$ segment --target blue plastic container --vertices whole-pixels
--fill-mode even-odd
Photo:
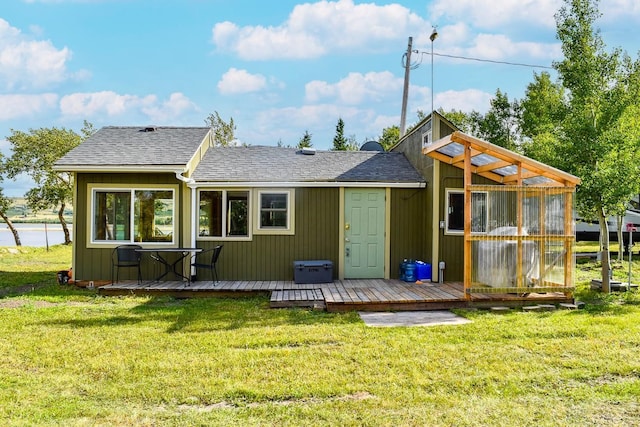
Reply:
[[[430,263],[426,263],[421,261],[416,261],[416,276],[417,280],[431,280],[432,272],[432,268]]]
[[[407,282],[415,282],[416,280],[416,265],[414,261],[411,260],[406,263],[405,270],[404,281]]]

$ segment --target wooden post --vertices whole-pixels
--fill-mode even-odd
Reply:
[[[472,285],[472,252],[471,229],[472,218],[471,205],[472,201],[471,192],[472,179],[471,148],[469,142],[465,141],[463,145],[464,147],[464,186],[465,190],[464,201],[464,284],[465,298],[470,300],[470,295],[467,291]]]
[[[516,163],[517,168],[516,199],[516,205],[517,237],[516,276],[516,287],[521,288],[525,286],[523,274],[523,243],[522,239],[523,231],[523,207],[522,186],[523,182],[522,175],[522,165],[520,161]]]
[[[545,236],[544,240],[540,239],[537,244],[539,257],[539,285],[543,286],[545,278],[545,251],[548,244],[546,224],[546,192],[538,189],[539,211],[538,219],[539,229],[539,236]]]
[[[575,236],[573,226],[573,196],[575,189],[572,191],[568,191],[565,193],[564,220],[564,228],[565,242],[564,246],[565,250],[564,271],[564,284],[566,288],[573,287],[573,255]]]

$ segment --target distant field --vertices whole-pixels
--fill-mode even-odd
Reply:
[[[13,203],[8,212],[8,216],[11,221],[15,223],[23,223],[27,222],[32,223],[58,223],[58,209],[49,209],[36,212],[33,211],[27,207],[26,199],[22,198],[10,198]],[[72,220],[73,211],[72,206],[68,206],[65,210],[65,220],[70,223]]]

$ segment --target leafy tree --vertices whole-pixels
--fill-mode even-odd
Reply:
[[[72,200],[73,188],[72,174],[53,170],[54,163],[65,154],[83,141],[82,137],[73,131],[62,128],[42,128],[38,129],[30,129],[28,133],[11,129],[11,135],[6,139],[10,142],[12,149],[12,156],[4,162],[7,177],[14,178],[18,175],[24,173],[31,177],[38,186],[26,192],[27,204],[36,211],[53,207],[58,207],[58,217],[63,229],[66,244],[71,243],[70,233],[63,215],[67,203]],[[85,121],[82,135],[90,135],[94,127]]]
[[[336,134],[333,140],[333,151],[343,151],[347,150],[347,140],[344,135],[344,122],[340,117],[336,127]]]
[[[455,110],[446,111],[442,108],[438,111],[442,115],[464,133],[476,136],[479,134],[479,124],[481,117],[480,113],[474,110],[468,113],[461,110]]]
[[[235,133],[236,127],[233,118],[230,116],[229,122],[225,122],[220,116],[218,112],[216,110],[205,119],[205,122],[212,130],[215,145],[224,147],[237,145],[235,138]]]
[[[534,73],[534,81],[528,85],[523,100],[520,102],[521,112],[518,123],[523,137],[528,138],[547,132],[557,133],[560,124],[566,115],[565,96],[565,91],[562,85],[556,82],[552,82],[549,72],[543,72],[539,74]]]
[[[520,109],[518,100],[509,101],[507,94],[497,88],[495,97],[490,100],[490,109],[484,115],[475,110],[467,113],[460,110],[454,110],[448,111],[440,110],[441,114],[449,120],[463,132],[485,140],[499,146],[512,150],[517,150],[519,143],[518,128]]]
[[[300,149],[305,148],[309,148],[313,146],[311,139],[312,135],[306,130],[303,136],[299,141],[296,148]]]
[[[346,151],[358,151],[360,148],[361,144],[357,142],[356,136],[355,135],[351,135],[346,139],[345,150]]]
[[[606,217],[620,213],[630,198],[638,192],[640,153],[640,136],[637,132],[638,102],[640,91],[640,62],[634,61],[619,49],[607,54],[598,30],[594,30],[594,23],[600,15],[595,0],[565,0],[565,4],[556,15],[557,36],[561,43],[564,59],[553,64],[563,89],[548,87],[542,79],[537,79],[522,106],[529,115],[524,128],[532,139],[531,152],[547,157],[546,162],[568,171],[581,178],[581,185],[577,188],[576,205],[579,214],[586,219],[598,219],[601,231],[602,273],[603,291],[610,292],[609,232]],[[543,116],[538,124],[529,118],[546,108],[549,115],[558,114],[558,119],[549,118],[546,124]],[[549,98],[543,101],[540,94],[544,94]]]
[[[395,125],[383,129],[382,134],[379,138],[379,142],[386,151],[387,151],[392,147],[399,141],[400,137],[400,131],[399,126]]]
[[[562,149],[560,140],[557,136],[561,133],[561,124],[567,115],[566,92],[561,84],[552,82],[549,73],[544,72],[540,74],[534,74],[534,81],[528,85],[524,98],[520,103],[521,109],[521,114],[519,118],[519,126],[523,139],[522,146],[523,154],[547,164],[558,164],[557,155]]]
[[[16,246],[21,246],[21,243],[18,231],[15,227],[10,219],[7,214],[8,211],[12,204],[12,201],[3,194],[3,189],[4,188],[0,187],[0,217],[7,225],[13,235]],[[3,165],[3,156],[0,152],[0,171],[5,170],[5,168]],[[2,182],[3,178],[0,174],[0,182]]]
[[[517,100],[510,102],[506,93],[503,94],[498,88],[495,96],[490,102],[490,109],[484,116],[480,118],[478,127],[479,133],[479,137],[499,146],[512,150],[516,150],[517,146],[517,130],[516,128],[519,111],[519,106]]]

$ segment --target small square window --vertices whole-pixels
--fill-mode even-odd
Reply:
[[[258,234],[294,234],[294,190],[265,189],[257,192],[256,203],[258,207],[256,213],[256,227],[254,232]]]

